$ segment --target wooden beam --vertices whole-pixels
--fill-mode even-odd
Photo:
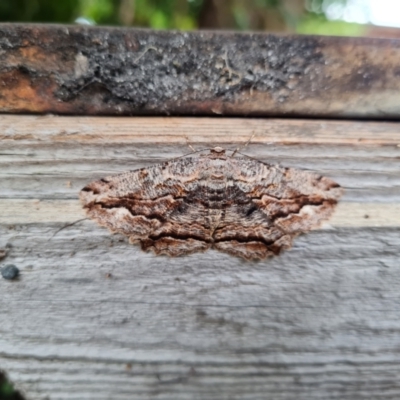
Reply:
[[[0,112],[46,112],[72,114],[180,115],[327,116],[335,117],[400,118],[400,82],[398,78],[400,61],[400,40],[390,39],[350,38],[306,36],[283,36],[261,33],[201,32],[179,32],[100,27],[15,24],[0,24],[0,87]]]
[[[95,145],[109,143],[180,145],[186,146],[185,153],[190,152],[186,138],[191,143],[209,148],[218,145],[242,146],[254,134],[249,146],[264,145],[264,152],[269,151],[271,145],[291,146],[296,145],[310,145],[310,147],[321,145],[355,146],[361,148],[371,145],[400,147],[400,139],[399,124],[395,122],[384,122],[298,119],[256,118],[220,118],[204,117],[200,118],[188,117],[98,117],[83,116],[67,117],[48,115],[34,116],[0,115],[0,140],[23,141],[27,142],[38,141],[90,144]]]

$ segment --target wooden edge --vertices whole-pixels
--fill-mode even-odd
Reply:
[[[259,116],[313,116],[379,118],[400,118],[400,83],[399,77],[400,54],[400,40],[384,39],[277,35],[262,33],[155,31],[151,30],[63,25],[0,24],[0,49],[2,57],[0,68],[0,111],[7,113],[52,113],[94,115],[214,115]]]
[[[78,200],[44,200],[0,199],[0,224],[9,224],[60,223],[69,224],[85,218],[87,218]],[[362,227],[400,227],[400,204],[394,203],[360,203],[340,202],[333,216],[323,227],[351,227],[355,228]]]
[[[123,143],[151,143],[186,144],[188,139],[189,143],[202,144],[209,148],[213,144],[227,142],[242,145],[254,135],[250,142],[267,144],[274,143],[286,145],[301,144],[330,144],[362,146],[367,145],[394,146],[400,149],[400,135],[398,123],[392,122],[344,121],[262,118],[208,118],[176,117],[85,117],[10,115],[0,115],[0,142],[11,141],[42,141],[94,143],[109,143],[109,141]]]

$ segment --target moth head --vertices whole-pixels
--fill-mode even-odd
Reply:
[[[225,154],[225,149],[221,148],[223,147],[215,147],[213,148],[209,151],[213,154]]]

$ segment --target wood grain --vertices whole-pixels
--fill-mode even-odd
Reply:
[[[86,214],[78,200],[40,200],[36,199],[32,200],[22,199],[0,199],[0,208],[2,212],[0,215],[0,223],[3,224],[59,223],[68,225],[74,223],[78,220],[87,218]],[[361,203],[343,202],[338,205],[333,217],[322,227],[352,227],[356,228],[365,227],[400,227],[400,203]]]
[[[301,399],[396,399],[400,397],[400,323],[399,293],[400,287],[399,251],[400,245],[400,137],[397,123],[345,121],[260,119],[63,117],[1,115],[0,123],[0,248],[8,251],[1,265],[12,263],[21,269],[21,277],[16,281],[0,280],[0,366],[28,399]],[[181,258],[156,257],[142,251],[83,217],[77,198],[80,188],[95,178],[147,165],[190,152],[185,137],[196,149],[220,145],[232,149],[245,143],[254,131],[256,137],[240,152],[264,161],[316,171],[332,178],[344,187],[345,195],[332,219],[321,229],[299,237],[293,249],[276,258],[257,263],[247,262],[213,251]]]
[[[262,33],[151,31],[153,30],[63,25],[0,24],[0,83],[1,89],[0,112],[16,112],[110,115],[216,115],[253,116],[317,116],[373,118],[400,118],[399,89],[400,40],[384,39],[277,35]]]

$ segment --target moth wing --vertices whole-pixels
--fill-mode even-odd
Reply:
[[[192,223],[180,210],[183,204],[183,200],[193,188],[199,169],[195,158],[186,158],[159,164],[146,168],[127,172],[117,175],[104,178],[90,183],[80,191],[80,199],[88,216],[107,228],[113,233],[117,232],[128,236],[131,243],[140,242],[143,250],[152,250],[158,254],[166,254],[174,256],[205,250],[211,245],[204,239],[208,234],[201,224]]]
[[[261,259],[274,254],[279,254],[281,250],[291,247],[293,238],[300,234],[319,227],[321,223],[330,217],[343,191],[337,183],[328,178],[306,171],[269,165],[255,160],[244,158],[233,158],[229,160],[228,170],[231,171],[229,186],[231,191],[241,196],[241,202],[233,202],[225,211],[225,218],[214,233],[215,242],[214,247],[225,252],[248,259]]]

